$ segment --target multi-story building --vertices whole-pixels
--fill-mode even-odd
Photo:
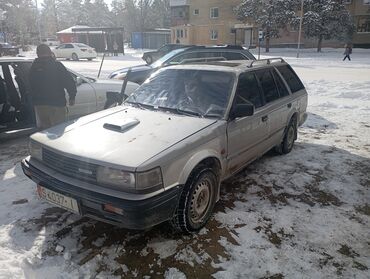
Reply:
[[[343,0],[347,8],[350,12],[353,17],[355,28],[353,35],[352,41],[354,46],[357,47],[370,48],[370,0]]]
[[[184,44],[204,44],[208,45],[221,44],[234,44],[255,45],[257,36],[256,28],[250,24],[244,24],[237,20],[233,10],[236,5],[240,4],[240,0],[230,0],[226,1],[222,0],[170,0],[172,15],[172,41]]]
[[[171,39],[173,43],[206,45],[225,44],[236,44],[254,47],[257,43],[258,37],[258,27],[250,23],[244,23],[237,20],[234,9],[241,1],[237,0],[170,0],[171,12],[171,21],[172,25],[171,32]],[[353,36],[353,43],[355,47],[370,47],[370,0],[343,0],[346,6],[354,18],[354,22],[356,27]],[[286,30],[281,30],[279,38],[273,38],[270,42],[271,46],[296,46],[298,39],[298,30],[290,28]],[[315,47],[317,42],[313,39],[304,38],[303,33],[302,44],[306,47]],[[323,46],[342,46],[344,42],[332,41],[323,42]]]

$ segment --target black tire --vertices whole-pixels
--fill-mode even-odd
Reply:
[[[89,58],[86,60],[91,61],[93,60],[93,58]]]
[[[71,57],[73,61],[78,61],[79,59],[77,54],[76,53],[72,53],[72,56]]]
[[[152,64],[153,60],[154,59],[150,56],[147,56],[145,59],[145,60],[148,65]]]
[[[276,150],[281,154],[285,154],[290,153],[294,145],[294,143],[297,137],[297,127],[295,118],[292,118],[289,123],[289,124],[286,129],[283,140],[280,146],[277,146]]]
[[[212,215],[212,212],[216,201],[218,181],[217,177],[212,169],[204,168],[199,170],[195,170],[186,183],[184,188],[176,211],[171,223],[175,230],[185,233],[191,233],[199,231],[200,229],[204,227]]]

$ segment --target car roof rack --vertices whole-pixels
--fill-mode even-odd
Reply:
[[[269,58],[267,59],[255,60],[251,61],[251,63],[246,67],[250,68],[254,66],[256,64],[268,65],[272,63],[285,63],[285,60],[282,58]]]
[[[203,58],[191,58],[182,60],[179,64],[179,65],[183,64],[187,64],[201,62],[209,62],[222,61],[226,61],[227,59],[223,57],[205,57]]]
[[[235,49],[244,50],[244,48],[242,46],[238,45],[189,45],[189,49],[205,49],[210,48],[210,49],[214,48],[215,49],[220,48],[231,49]]]

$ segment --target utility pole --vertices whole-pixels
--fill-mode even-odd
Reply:
[[[35,0],[36,7],[37,23],[38,32],[39,42],[40,43],[42,42],[41,35],[41,31],[40,18],[41,20],[38,7],[38,0]]]
[[[304,0],[301,0],[301,13],[299,27],[298,41],[297,52],[297,58],[299,58],[300,47],[301,41],[302,24],[303,18],[303,14]]]

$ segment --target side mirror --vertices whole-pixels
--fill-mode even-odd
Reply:
[[[79,86],[83,84],[84,83],[86,82],[80,77],[78,75],[76,78],[76,86]]]
[[[245,104],[239,104],[235,105],[230,113],[230,120],[234,120],[234,119],[248,116],[252,116],[254,113],[254,105],[249,103]]]

